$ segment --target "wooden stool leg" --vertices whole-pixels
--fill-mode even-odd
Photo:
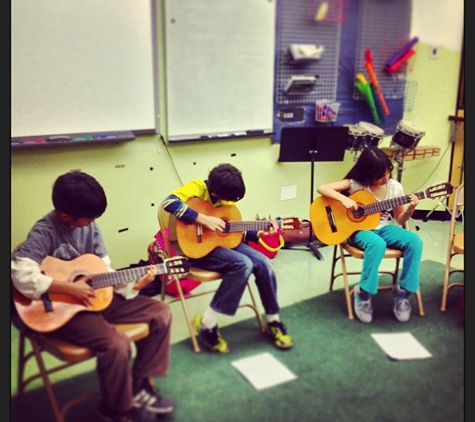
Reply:
[[[419,316],[424,316],[425,314],[424,310],[421,296],[419,291],[418,290],[415,294],[418,306]]]
[[[348,277],[347,272],[346,261],[344,255],[344,251],[343,246],[339,245],[340,252],[340,256],[342,268],[344,284],[345,296],[347,308],[348,316],[349,320],[353,320],[354,318],[351,300],[351,293],[350,291]]]

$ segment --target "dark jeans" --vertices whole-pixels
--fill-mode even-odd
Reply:
[[[198,259],[190,259],[191,265],[195,265],[202,268],[219,272],[223,274],[222,280],[210,304],[211,308],[217,312],[231,316],[235,314],[245,290],[250,277],[253,273],[260,298],[266,314],[278,314],[280,310],[277,299],[277,289],[276,276],[273,268],[272,261],[263,254],[244,243],[233,249],[226,248],[218,246],[206,256]]]

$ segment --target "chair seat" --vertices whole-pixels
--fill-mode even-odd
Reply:
[[[351,245],[346,242],[343,244],[343,248],[354,257],[360,259],[362,259],[364,255],[364,251],[361,249],[355,246]],[[386,248],[386,251],[383,258],[401,258],[403,255],[401,250],[389,248]]]
[[[187,273],[187,277],[193,280],[201,282],[207,282],[214,281],[221,278],[221,274],[218,272],[191,266],[189,273]]]

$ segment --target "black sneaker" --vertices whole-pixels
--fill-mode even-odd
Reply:
[[[158,392],[157,388],[147,379],[144,380],[134,387],[134,391],[135,393],[133,403],[134,408],[140,409],[144,409],[154,414],[164,414],[173,412],[175,405],[173,401],[162,396]]]
[[[278,321],[274,321],[267,324],[267,334],[271,339],[273,343],[277,348],[282,349],[290,349],[293,345],[291,336],[287,332],[286,326],[282,322]]]
[[[203,328],[201,323],[202,319],[201,315],[197,315],[194,320],[195,329],[199,333],[200,337],[203,341],[208,349],[214,352],[224,354],[229,352],[230,350],[226,341],[222,337],[220,333],[217,325],[211,329]]]

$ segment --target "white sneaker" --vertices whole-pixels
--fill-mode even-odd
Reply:
[[[372,322],[372,316],[373,308],[371,302],[371,297],[373,296],[367,293],[369,299],[363,300],[361,297],[360,285],[356,285],[354,289],[354,310],[356,315],[361,322],[368,323]]]
[[[393,286],[393,290],[394,300],[395,304],[393,309],[396,319],[400,322],[405,322],[409,321],[411,314],[412,309],[410,303],[408,299],[410,293],[403,289],[397,284]]]

